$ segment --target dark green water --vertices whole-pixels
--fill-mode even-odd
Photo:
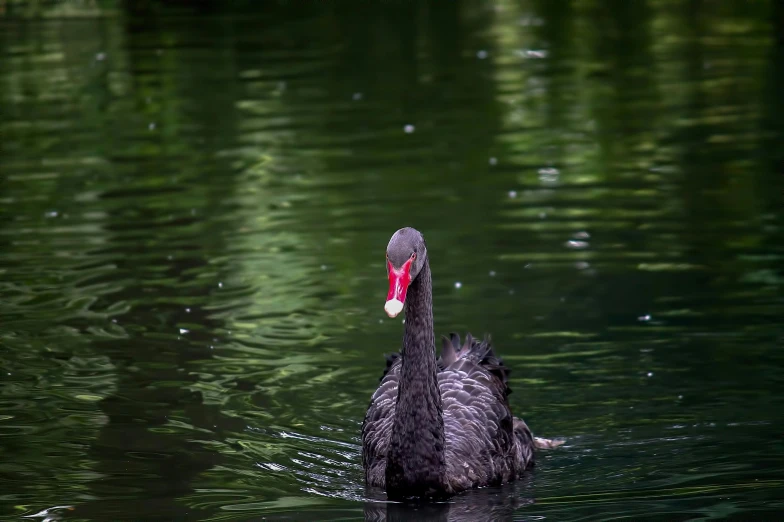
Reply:
[[[777,2],[605,1],[433,2],[335,3],[200,3],[198,8],[145,2],[0,2],[0,465],[0,518],[32,520],[376,520],[430,518],[446,520],[779,519],[784,511],[784,291],[784,9]],[[433,268],[437,331],[489,332],[513,373],[512,406],[540,436],[567,438],[566,446],[540,455],[537,469],[517,484],[463,494],[449,504],[418,510],[383,503],[363,486],[358,434],[365,409],[384,366],[383,353],[398,349],[403,325],[383,315],[386,286],[383,251],[392,232],[408,224],[425,232]]]

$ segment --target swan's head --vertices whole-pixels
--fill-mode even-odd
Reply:
[[[389,283],[389,290],[384,308],[389,317],[395,318],[403,309],[409,284],[417,277],[426,262],[427,256],[426,244],[421,233],[413,228],[407,227],[399,230],[392,236],[386,250],[386,260]]]

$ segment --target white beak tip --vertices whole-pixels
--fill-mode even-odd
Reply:
[[[403,310],[404,304],[400,301],[396,299],[391,299],[385,303],[384,308],[385,311],[390,318],[394,318]]]

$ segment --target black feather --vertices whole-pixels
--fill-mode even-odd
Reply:
[[[450,338],[453,346],[456,351],[459,352],[461,348],[460,338],[458,334],[457,334],[453,332],[451,333],[450,334]]]
[[[444,336],[442,336],[442,350],[441,355],[439,359],[439,369],[443,369],[444,367],[448,366],[453,363],[457,360],[457,353],[455,349],[454,344],[448,339]]]
[[[382,381],[396,362],[400,359],[400,354],[397,352],[389,354],[385,354],[386,366],[382,375],[379,380]]]

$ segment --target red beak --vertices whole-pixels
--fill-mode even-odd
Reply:
[[[387,261],[388,266],[389,288],[387,299],[384,308],[390,318],[394,318],[402,311],[405,301],[407,290],[411,280],[410,271],[413,258],[409,258],[400,269],[395,269],[391,262]]]

